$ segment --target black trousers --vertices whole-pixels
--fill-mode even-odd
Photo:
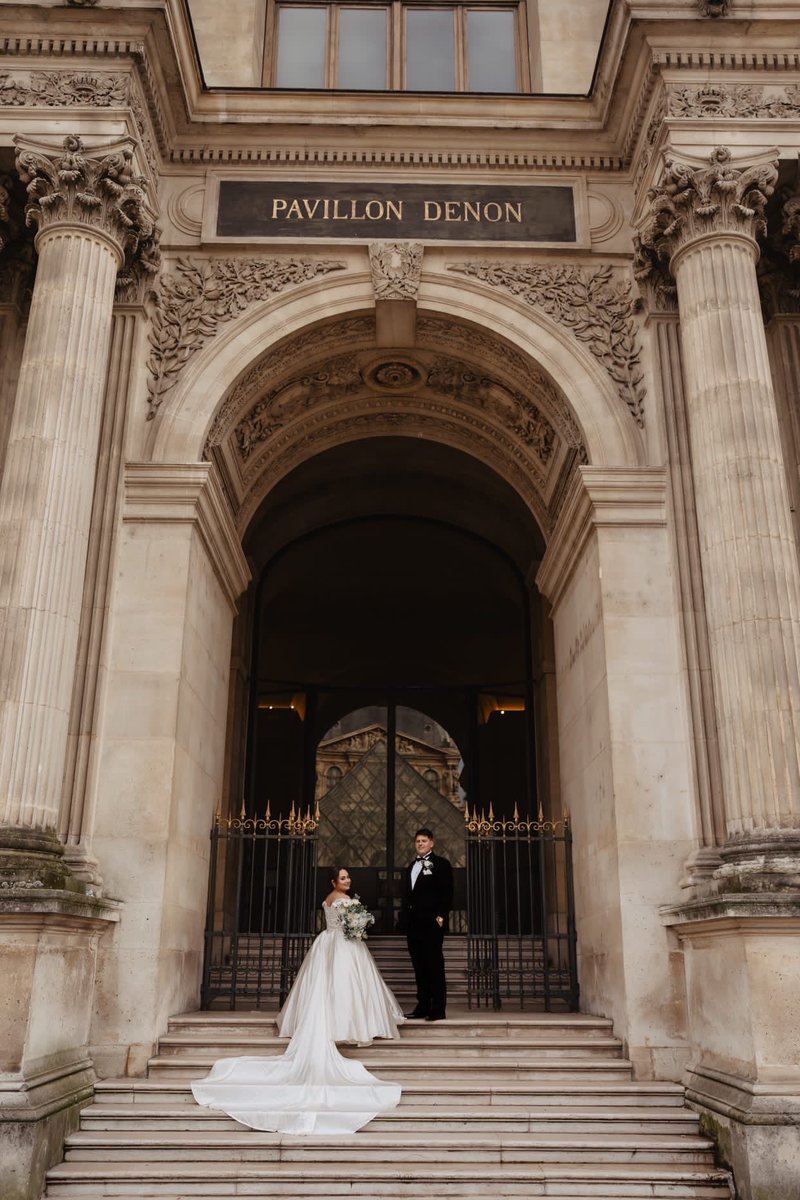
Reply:
[[[407,943],[414,970],[417,990],[417,1011],[426,1015],[444,1016],[446,1007],[446,986],[443,947],[444,931],[437,927],[432,930],[428,927],[416,928],[412,925],[407,932]]]

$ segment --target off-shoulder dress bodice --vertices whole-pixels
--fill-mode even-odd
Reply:
[[[347,896],[334,901],[329,905],[323,903],[322,908],[325,916],[326,928],[327,931],[335,930],[342,931],[343,925],[343,919],[346,908],[353,903]]]

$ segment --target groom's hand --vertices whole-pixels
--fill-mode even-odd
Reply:
[[[441,927],[443,926],[444,922],[444,917],[442,916],[437,916],[435,919],[437,924]]]

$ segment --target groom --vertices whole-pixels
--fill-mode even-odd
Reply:
[[[451,865],[448,860],[433,853],[434,839],[430,829],[420,828],[415,835],[416,857],[406,870],[403,914],[408,946],[416,978],[417,1000],[414,1010],[406,1016],[411,1019],[441,1020],[445,1018],[446,992],[443,941],[453,897],[453,878]]]

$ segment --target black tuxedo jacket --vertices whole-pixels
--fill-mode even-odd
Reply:
[[[430,858],[432,866],[429,875],[423,870],[418,877],[415,885],[412,889],[412,870],[414,862],[409,865],[405,873],[405,888],[403,904],[404,924],[406,931],[435,927],[435,918],[442,915],[445,919],[445,930],[453,898],[453,877],[451,864],[448,860],[435,854],[431,854]]]

